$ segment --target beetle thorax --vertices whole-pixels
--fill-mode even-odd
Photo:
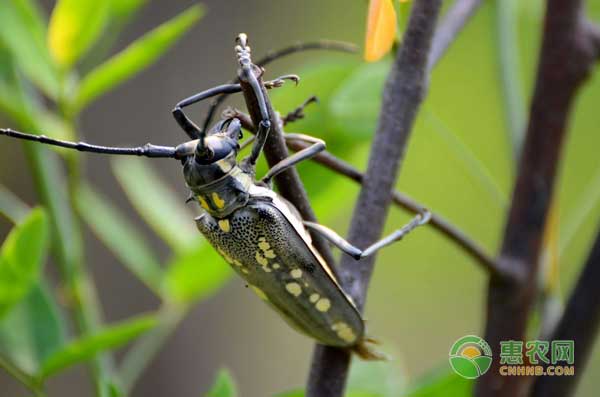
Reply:
[[[233,154],[212,164],[202,165],[195,162],[192,159],[188,160],[184,166],[184,175],[188,186],[195,196],[203,209],[215,217],[220,218],[227,216],[237,209],[242,207],[247,203],[249,196],[249,189],[252,182],[252,177],[241,169],[237,164],[235,160],[235,154]]]

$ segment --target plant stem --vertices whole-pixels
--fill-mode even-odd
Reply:
[[[518,159],[520,153],[523,140],[525,121],[525,104],[521,90],[522,84],[519,72],[519,64],[517,32],[517,22],[515,8],[517,5],[515,0],[494,1],[494,6],[496,10],[495,26],[496,30],[500,75],[505,117],[512,146],[514,160]]]
[[[500,266],[512,269],[510,273],[521,275],[516,279],[506,279],[496,276],[490,278],[488,289],[487,315],[485,339],[497,352],[502,340],[524,340],[526,328],[533,301],[537,294],[537,269],[546,219],[549,210],[563,142],[566,135],[570,109],[577,92],[589,74],[598,52],[582,18],[582,0],[547,0],[542,45],[535,88],[531,106],[528,127],[499,258]],[[478,380],[475,392],[479,397],[521,397],[527,395],[532,381],[529,377],[502,377],[499,372],[499,360],[495,360],[489,372]]]
[[[454,4],[448,11],[437,29],[436,28],[434,39],[432,43],[431,54],[428,62],[428,70],[431,71],[445,53],[449,47],[456,39],[458,35],[477,10],[481,4],[483,0],[456,0]]]
[[[425,95],[428,76],[428,58],[434,31],[441,6],[441,0],[421,0],[414,3],[402,44],[396,56],[385,85],[377,129],[372,146],[362,188],[353,213],[348,240],[357,247],[364,247],[370,245],[380,237],[392,199],[391,194],[397,178],[402,157],[419,107]],[[343,395],[350,362],[350,352],[318,345],[313,356],[313,362],[307,386],[307,397],[338,397]],[[339,269],[342,288],[351,296],[361,312],[365,304],[367,287],[372,273],[375,255],[356,262],[351,257],[342,257]]]
[[[600,290],[598,286],[600,282],[600,229],[585,265],[567,305],[566,310],[550,340],[573,340],[577,351],[576,360],[576,376],[544,376],[535,380],[532,397],[567,397],[574,394],[577,383],[582,376],[591,355],[600,325]]]

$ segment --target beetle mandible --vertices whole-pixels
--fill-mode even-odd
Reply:
[[[309,229],[321,235],[344,252],[359,260],[400,239],[417,227],[426,223],[430,216],[426,211],[418,215],[407,224],[364,250],[355,247],[332,230],[320,224],[304,221],[293,205],[271,189],[271,181],[274,176],[302,161],[314,156],[325,148],[324,141],[310,136],[294,134],[294,139],[306,140],[311,145],[273,166],[261,180],[255,180],[255,166],[271,128],[269,114],[261,86],[255,75],[264,71],[252,63],[246,34],[239,34],[235,48],[239,65],[239,79],[251,86],[261,114],[250,154],[238,163],[237,157],[241,147],[239,141],[242,137],[242,123],[237,117],[225,117],[209,130],[197,126],[183,113],[185,107],[211,97],[243,91],[240,83],[224,84],[194,95],[178,103],[173,110],[174,119],[192,140],[173,147],[148,144],[134,148],[107,147],[59,140],[40,135],[27,134],[9,129],[0,129],[0,134],[15,138],[35,141],[85,152],[152,157],[173,158],[182,161],[184,178],[195,200],[199,202],[203,212],[195,220],[199,230],[220,254],[259,296],[274,309],[294,328],[322,344],[350,349],[366,360],[383,358],[367,344],[371,339],[366,336],[364,322],[352,299],[343,291],[332,270],[312,244]],[[296,76],[289,75],[264,83],[267,88],[280,87],[286,79],[298,80]]]

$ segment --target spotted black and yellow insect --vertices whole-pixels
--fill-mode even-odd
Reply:
[[[173,158],[182,161],[185,180],[194,197],[202,208],[202,214],[195,219],[198,229],[222,256],[256,293],[263,300],[273,308],[294,328],[323,344],[351,349],[365,359],[379,359],[380,355],[367,346],[363,319],[349,296],[343,291],[331,269],[312,244],[309,229],[321,235],[344,252],[358,260],[400,239],[412,230],[428,221],[429,213],[418,214],[410,223],[364,250],[355,247],[327,227],[303,220],[294,206],[271,189],[271,181],[274,176],[302,161],[314,156],[325,148],[325,143],[317,138],[295,134],[294,138],[306,141],[311,145],[277,164],[260,180],[255,179],[255,165],[265,143],[271,127],[269,113],[261,86],[255,74],[263,71],[252,63],[246,35],[241,33],[237,39],[236,53],[239,64],[239,83],[222,85],[202,92],[180,102],[172,111],[175,119],[191,140],[175,147],[157,146],[150,144],[135,148],[108,147],[57,140],[41,135],[33,135],[2,128],[0,134],[86,152],[153,157]],[[238,163],[237,156],[241,148],[239,141],[242,137],[242,122],[236,117],[225,117],[210,129],[197,127],[183,112],[183,108],[210,97],[243,91],[241,84],[249,84],[262,114],[250,154]],[[289,75],[264,83],[267,88],[279,87],[286,79],[298,79]]]

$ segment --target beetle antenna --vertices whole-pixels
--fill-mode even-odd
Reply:
[[[261,68],[274,61],[296,53],[312,50],[324,50],[344,52],[349,53],[357,53],[358,47],[351,43],[329,40],[320,40],[313,42],[299,42],[279,50],[269,52],[255,64]],[[224,93],[211,102],[204,124],[204,129],[206,129],[211,123],[220,105],[225,101],[229,94]],[[240,81],[237,77],[232,80],[234,83]]]
[[[124,148],[126,147],[110,147],[93,145],[83,142],[72,142],[50,138],[44,135],[37,135],[29,134],[9,129],[0,129],[0,135],[4,135],[13,138],[37,142],[50,145],[76,150],[83,152],[97,153],[117,155],[131,155],[155,158],[172,158],[179,159],[183,157],[181,153],[175,147],[159,146],[148,144],[138,147]]]

